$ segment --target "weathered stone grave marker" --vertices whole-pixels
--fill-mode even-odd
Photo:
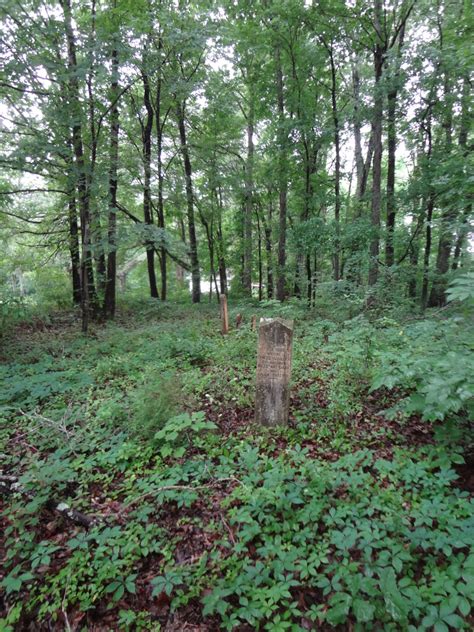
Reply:
[[[256,423],[271,426],[287,424],[289,408],[289,385],[291,374],[292,344],[293,336],[293,321],[279,318],[272,319],[262,318],[259,325],[259,333],[257,367],[256,394],[256,406],[255,417]]]
[[[254,314],[251,319],[251,330],[254,331],[255,331],[256,327],[256,317]]]
[[[221,326],[221,333],[225,335],[229,332],[228,307],[227,309],[227,296],[224,294],[220,294],[220,304]]]
[[[242,322],[243,319],[242,314],[238,313],[236,316],[236,327],[237,329],[241,327],[240,326]]]

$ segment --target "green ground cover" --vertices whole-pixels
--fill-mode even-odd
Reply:
[[[310,311],[298,305],[231,303],[231,323],[240,312],[244,323],[225,337],[220,334],[217,307],[145,303],[123,306],[115,323],[96,327],[89,337],[80,336],[76,323],[68,313],[18,327],[4,338],[0,371],[0,443],[3,488],[1,520],[0,576],[3,604],[0,625],[2,630],[309,630],[471,630],[474,583],[472,453],[469,419],[472,402],[472,327],[466,314],[451,307],[422,320],[400,315],[354,315],[344,302]],[[253,426],[253,409],[257,335],[249,326],[252,314],[295,318],[294,357],[290,422],[287,428],[269,430]],[[93,521],[83,527],[54,508],[63,502]]]

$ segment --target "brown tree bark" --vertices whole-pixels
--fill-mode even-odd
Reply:
[[[387,173],[386,196],[386,210],[387,214],[386,227],[386,237],[385,260],[386,266],[390,267],[394,265],[394,233],[396,213],[395,202],[395,185],[396,151],[397,140],[396,131],[396,114],[397,98],[399,90],[401,57],[401,53],[404,41],[405,24],[402,24],[398,38],[398,43],[397,54],[395,60],[395,69],[392,73],[392,85],[387,94],[388,105],[387,112],[387,148],[388,156]]]
[[[368,178],[370,171],[374,149],[373,134],[370,134],[366,157],[364,161],[362,146],[362,137],[360,115],[359,111],[360,107],[360,79],[356,59],[352,69],[353,93],[354,104],[353,108],[354,112],[353,117],[354,141],[355,147],[355,157],[357,181],[355,194],[357,202],[356,212],[356,216],[360,217],[362,213],[362,200],[364,199],[367,187]]]
[[[260,215],[258,210],[256,210],[257,222],[258,248],[258,300],[261,301],[263,300],[263,271],[262,248],[262,236]]]
[[[87,175],[88,188],[91,192],[97,160],[99,136],[99,126],[96,119],[96,110],[94,92],[95,60],[94,49],[96,38],[96,0],[92,0],[90,11],[90,26],[87,44],[89,65],[86,81],[89,130],[90,138],[87,143],[90,148],[90,157]],[[105,297],[106,277],[106,264],[100,215],[97,208],[90,204],[90,238],[95,262],[97,299],[93,307],[94,314],[97,315],[104,311],[99,302]]]
[[[354,147],[357,183],[356,188],[356,197],[359,201],[362,196],[361,191],[364,172],[364,162],[362,150],[362,138],[360,114],[360,78],[357,57],[352,64],[352,80],[353,102],[353,119]]]
[[[162,63],[161,61],[158,73],[156,93],[155,112],[156,128],[157,150],[158,188],[158,198],[157,213],[158,227],[164,230],[165,226],[164,199],[163,149],[164,126],[169,112],[169,108],[162,117],[162,85],[163,81],[162,72]],[[163,246],[160,250],[160,265],[161,287],[161,301],[167,300],[167,255],[166,250]],[[161,34],[159,34],[158,49],[160,55],[163,47]]]
[[[266,262],[267,270],[267,298],[269,299],[273,298],[274,294],[273,262],[273,253],[272,232],[273,210],[272,194],[270,190],[268,193],[269,198],[268,211],[268,219],[266,219],[264,213],[261,214],[261,218],[265,239]]]
[[[426,222],[425,245],[423,265],[423,275],[421,297],[421,301],[422,309],[426,308],[428,300],[429,270],[429,263],[431,251],[432,239],[432,220],[434,208],[434,197],[433,192],[430,192],[428,196],[426,210]]]
[[[201,222],[204,227],[206,235],[208,245],[210,268],[210,275],[209,279],[210,287],[210,301],[212,296],[212,281],[216,278],[214,260],[215,247],[214,236],[213,221],[208,221],[199,205],[196,200],[196,204]],[[219,301],[219,291],[216,283],[216,296]]]
[[[71,261],[71,275],[72,283],[73,303],[78,306],[81,302],[81,265],[80,260],[79,233],[77,215],[76,203],[74,191],[70,191],[68,198],[69,241],[69,246]]]
[[[456,239],[453,256],[452,269],[455,270],[460,266],[462,266],[462,252],[468,235],[470,231],[470,224],[472,216],[472,202],[466,205]]]
[[[245,168],[245,196],[243,236],[244,241],[243,254],[243,270],[242,281],[243,289],[246,295],[251,296],[252,290],[252,228],[253,206],[253,176],[254,144],[253,140],[254,130],[254,115],[253,90],[249,85],[249,106],[247,116],[247,158]]]
[[[119,132],[119,111],[118,107],[119,89],[119,60],[117,47],[115,42],[111,56],[112,75],[111,80],[110,129],[110,148],[109,153],[110,157],[109,172],[109,205],[108,228],[108,246],[106,280],[104,302],[104,314],[106,318],[114,319],[116,304],[116,250],[117,246],[116,239],[116,213],[117,209],[118,167]]]
[[[375,285],[378,279],[379,261],[378,263],[381,217],[381,178],[382,156],[382,130],[383,108],[383,95],[381,83],[386,46],[382,34],[382,0],[375,0],[374,23],[376,34],[376,41],[373,54],[374,72],[375,79],[372,130],[374,146],[372,192],[371,210],[372,236],[370,246],[370,256],[368,281],[370,286]]]
[[[142,73],[143,90],[144,88],[143,100],[146,111],[145,121],[142,127],[143,160],[144,170],[143,204],[144,220],[148,226],[153,226],[153,218],[151,198],[151,142],[154,112],[151,103],[149,78],[145,69]],[[151,297],[155,298],[159,298],[157,286],[154,259],[154,245],[152,241],[147,240],[146,245],[147,265],[150,293]]]
[[[279,222],[278,260],[277,278],[276,297],[280,302],[286,299],[286,234],[287,212],[287,191],[288,187],[287,176],[286,154],[287,136],[285,126],[283,76],[280,49],[277,44],[275,51],[276,81],[277,106],[278,118],[278,142],[279,146],[278,167],[279,203]]]
[[[194,210],[194,199],[192,179],[192,169],[187,141],[185,121],[185,102],[177,102],[176,107],[176,113],[180,139],[180,147],[183,160],[185,176],[185,184],[187,204],[187,212],[192,281],[192,299],[193,303],[199,303],[201,298],[200,281],[200,270],[198,254],[198,248],[195,223]]]
[[[84,334],[88,332],[90,313],[96,303],[96,298],[93,272],[90,233],[91,229],[90,220],[89,195],[83,145],[77,64],[76,45],[72,24],[71,0],[61,0],[61,5],[63,12],[66,39],[69,77],[68,78],[68,96],[72,125],[72,142],[76,171],[76,183],[80,213],[81,231],[81,292],[82,330]]]
[[[227,272],[225,258],[225,247],[222,223],[223,204],[222,195],[222,191],[220,187],[215,192],[218,210],[217,227],[216,231],[217,233],[217,252],[219,276],[220,288],[220,293],[227,295],[228,288],[227,285]]]
[[[447,271],[449,272],[451,251],[453,247],[454,237],[454,224],[457,214],[456,205],[449,204],[442,210],[440,226],[440,234],[438,246],[435,277],[431,290],[428,303],[429,307],[443,306],[446,302]],[[446,71],[444,84],[445,112],[443,124],[445,132],[445,151],[446,157],[451,153],[453,142],[452,138],[453,132],[452,127],[453,123],[452,106],[453,98],[449,75]],[[466,79],[463,83],[463,89],[461,99],[461,120],[458,143],[464,158],[468,156],[467,139],[470,121],[469,114],[469,103],[470,93],[468,81]]]
[[[80,305],[82,293],[81,282],[81,260],[79,238],[79,228],[77,212],[75,184],[76,185],[73,169],[73,153],[72,140],[68,140],[68,151],[66,161],[67,166],[68,190],[67,199],[68,197],[68,216],[69,238],[69,247],[71,262],[71,276],[73,305]],[[65,107],[67,107],[67,101],[65,101]]]
[[[340,173],[341,169],[340,142],[339,115],[337,105],[337,80],[336,69],[333,50],[332,43],[326,46],[330,60],[331,74],[331,97],[333,124],[334,128],[335,166],[335,177],[334,186],[335,204],[334,208],[335,218],[335,240],[333,256],[333,273],[335,281],[339,281],[340,277],[340,210],[341,206],[340,191]]]
[[[432,220],[435,200],[434,191],[430,182],[426,201],[425,222],[425,245],[423,263],[423,274],[421,296],[421,305],[422,309],[426,308],[428,300],[429,272],[429,264],[431,252],[432,240]],[[432,155],[432,142],[431,119],[431,109],[428,114],[426,129],[428,142],[427,157],[427,166],[429,170],[431,166],[430,163]]]

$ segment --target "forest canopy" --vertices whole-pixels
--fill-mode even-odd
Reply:
[[[25,297],[81,304],[84,330],[90,318],[111,318],[129,272],[146,294],[165,301],[171,292],[182,292],[183,280],[189,278],[193,303],[200,301],[203,287],[219,296],[231,286],[236,295],[283,300],[295,295],[313,303],[319,283],[334,282],[339,289],[370,298],[396,293],[422,307],[444,305],[447,282],[469,260],[472,201],[472,7],[470,1],[324,2],[274,1],[251,2],[75,1],[4,1],[1,8],[0,133],[0,229],[5,246],[2,257],[2,304]]]

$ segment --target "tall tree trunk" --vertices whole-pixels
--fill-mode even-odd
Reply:
[[[425,200],[422,200],[421,205],[421,210],[419,207],[419,199],[415,198],[413,202],[413,216],[418,216],[416,224],[412,222],[410,233],[409,255],[410,269],[410,275],[408,283],[408,295],[411,299],[415,300],[417,296],[417,288],[418,266],[420,247],[419,242],[416,238],[423,227],[424,221],[424,216],[426,205]]]
[[[254,135],[254,104],[253,89],[249,86],[249,107],[247,117],[247,159],[245,169],[245,196],[243,236],[244,240],[243,257],[243,276],[242,281],[243,289],[246,295],[251,296],[252,292],[252,228],[253,206],[253,172],[254,150],[253,133]]]
[[[99,138],[94,93],[95,59],[94,48],[96,40],[96,0],[91,1],[91,21],[87,44],[88,50],[89,67],[86,79],[90,139],[88,143],[90,150],[90,158],[87,176],[89,192],[93,183],[97,159]],[[103,300],[105,294],[106,278],[106,265],[100,214],[98,209],[93,207],[90,203],[90,237],[96,270],[96,286],[98,295],[93,307],[94,315],[102,313],[100,302]]]
[[[265,219],[264,213],[263,212],[261,218],[264,231],[267,269],[267,298],[269,299],[273,298],[274,294],[273,267],[273,256],[272,233],[273,205],[271,197],[271,192],[269,192],[269,211],[268,220]]]
[[[375,80],[374,93],[374,104],[372,128],[374,143],[373,172],[371,214],[371,221],[373,234],[370,245],[370,257],[368,281],[370,286],[375,285],[378,279],[379,261],[378,263],[381,216],[381,178],[382,156],[382,130],[383,108],[383,93],[381,83],[383,68],[385,47],[382,38],[382,0],[375,0],[374,20],[377,39],[373,55]]]
[[[228,288],[227,287],[227,273],[225,259],[225,246],[222,225],[223,204],[221,187],[219,186],[215,193],[218,211],[217,226],[217,250],[218,264],[220,288],[220,293],[227,295]]]
[[[194,200],[192,180],[192,170],[187,142],[185,122],[185,102],[178,102],[176,105],[176,113],[180,138],[181,152],[184,165],[187,206],[188,226],[190,251],[192,282],[192,299],[193,303],[199,303],[201,298],[200,281],[200,271],[198,255],[198,248],[195,223],[194,210]]]
[[[470,231],[470,219],[472,216],[472,203],[468,203],[465,207],[460,227],[459,228],[455,244],[454,252],[453,256],[452,269],[455,270],[461,265],[461,256],[463,247],[467,237]]]
[[[371,166],[374,154],[374,140],[373,131],[371,131],[368,144],[366,157],[362,174],[359,191],[357,196],[360,201],[365,197],[369,176]]]
[[[68,214],[69,236],[69,248],[71,260],[71,268],[72,296],[74,305],[80,305],[82,292],[81,283],[81,260],[79,240],[79,230],[76,201],[76,195],[75,190],[76,184],[74,172],[72,139],[68,143],[68,152],[66,162],[68,170]],[[67,100],[64,105],[67,107]]]
[[[307,298],[308,306],[311,307],[312,301],[312,277],[311,262],[311,258],[309,254],[307,254],[305,260],[306,271],[307,283]]]
[[[216,277],[215,271],[214,260],[214,242],[213,227],[211,223],[208,230],[206,229],[208,243],[209,257],[210,266],[209,281],[209,301],[212,302],[212,284]],[[219,301],[219,293],[217,283],[215,287],[216,291],[216,297]]]
[[[307,136],[303,133],[303,157],[305,177],[303,207],[300,220],[302,224],[309,220],[313,194],[312,180],[311,179],[314,172],[315,172],[317,149],[313,148]],[[308,246],[302,247],[304,245],[299,243],[296,256],[297,275],[295,285],[295,295],[301,298],[303,294],[303,289],[307,289],[307,279],[305,259],[305,251]]]
[[[459,136],[459,145],[462,150],[462,156],[466,159],[465,163],[466,177],[468,177],[467,169],[469,168],[467,160],[469,152],[467,145],[469,127],[471,124],[471,111],[469,106],[470,90],[470,84],[469,77],[465,77],[463,83],[461,117]],[[468,201],[464,208],[461,222],[455,244],[453,258],[452,269],[456,270],[460,264],[462,248],[470,230],[470,224],[472,216],[472,201]]]
[[[162,118],[162,105],[161,101],[162,83],[162,70],[160,61],[159,75],[157,81],[156,100],[155,107],[157,146],[158,193],[158,206],[157,211],[159,228],[164,230],[165,226],[164,201],[163,195],[164,191],[163,158],[163,144],[164,126],[167,116],[167,112]],[[160,250],[161,299],[163,301],[167,300],[167,255],[166,250],[163,246]],[[162,39],[160,34],[158,44],[158,49],[161,55],[162,47]]]
[[[73,303],[78,306],[81,302],[81,272],[80,253],[78,231],[77,213],[75,196],[73,191],[70,191],[68,198],[69,239],[69,246],[71,261],[71,275],[72,283]]]
[[[286,260],[286,233],[287,211],[287,190],[288,186],[287,179],[287,157],[286,153],[287,137],[285,126],[283,79],[280,50],[278,44],[275,50],[276,76],[276,89],[277,97],[279,154],[278,159],[279,201],[279,229],[278,252],[278,261],[277,280],[276,297],[279,301],[283,301],[286,297],[286,276],[285,272]]]
[[[353,119],[354,141],[354,149],[357,181],[356,192],[356,198],[360,201],[364,169],[364,162],[362,150],[362,140],[360,113],[360,78],[357,57],[352,64],[352,78],[353,100]]]
[[[151,141],[153,122],[153,110],[151,102],[149,78],[145,70],[142,74],[143,87],[144,89],[143,99],[146,111],[145,121],[142,127],[143,160],[144,170],[143,204],[144,220],[148,226],[153,226],[153,220],[151,198]],[[152,298],[159,298],[157,286],[154,259],[154,245],[151,239],[146,242],[147,265],[149,282],[150,294]]]
[[[334,185],[335,203],[335,238],[333,258],[333,268],[334,280],[337,281],[340,279],[340,212],[341,205],[340,194],[340,168],[341,164],[340,151],[340,141],[339,118],[337,106],[337,80],[332,44],[327,47],[330,60],[331,72],[331,97],[334,132],[335,160],[335,181]]]
[[[396,214],[395,207],[395,177],[396,155],[396,102],[397,90],[391,90],[388,94],[387,123],[387,143],[388,155],[387,174],[386,197],[386,210],[387,214],[386,227],[385,263],[389,267],[394,265],[394,244],[393,240],[394,236],[395,218]]]
[[[77,62],[76,51],[76,44],[72,25],[71,0],[61,0],[61,5],[63,12],[68,55],[68,92],[70,112],[72,121],[72,143],[76,169],[76,182],[80,212],[81,230],[81,284],[82,292],[81,296],[82,328],[83,334],[88,332],[90,312],[96,302],[91,252],[89,194],[83,145]]]
[[[412,244],[410,248],[410,253],[409,258],[411,270],[411,276],[408,283],[408,296],[412,299],[416,299],[417,295],[417,277],[418,265],[419,249],[416,244]]]
[[[435,198],[431,182],[432,175],[429,172],[429,189],[426,202],[425,223],[425,244],[423,264],[423,274],[421,296],[421,305],[422,309],[426,308],[428,300],[429,272],[429,264],[431,252],[432,238],[432,219],[433,215]],[[427,122],[427,136],[428,140],[427,163],[428,170],[431,172],[432,145],[431,120],[431,112],[429,110]]]
[[[213,230],[213,224],[212,220],[208,221],[197,202],[196,204],[201,222],[204,227],[206,235],[208,245],[210,268],[210,293],[212,293],[212,279],[215,278],[214,255],[215,248]],[[216,286],[217,299],[219,297],[219,292]]]
[[[316,305],[316,295],[317,283],[318,261],[317,254],[315,251],[314,256],[313,268],[312,277],[312,281],[311,286],[312,290],[311,301],[312,305]]]
[[[443,306],[446,302],[445,292],[447,284],[447,275],[450,266],[449,262],[454,238],[454,223],[456,219],[457,209],[455,205],[448,202],[447,206],[442,210],[440,226],[440,232],[437,255],[435,277],[431,290],[428,303],[430,307]],[[446,71],[444,84],[445,112],[443,124],[445,131],[445,153],[446,157],[451,153],[453,144],[452,133],[453,116],[452,112],[453,100],[449,74]],[[463,157],[468,159],[467,138],[470,121],[469,114],[469,103],[470,93],[468,81],[464,79],[461,101],[461,120],[458,143],[461,149]]]
[[[421,298],[422,309],[426,308],[428,300],[429,270],[429,263],[431,251],[432,239],[432,221],[434,206],[434,196],[432,191],[430,191],[427,201],[426,216],[426,230],[425,245],[423,265],[423,274]]]
[[[119,89],[119,65],[118,50],[115,41],[111,56],[111,65],[112,69],[111,88],[110,125],[110,155],[109,178],[109,205],[108,228],[108,246],[107,263],[106,282],[104,302],[104,313],[106,318],[114,318],[116,303],[116,250],[117,246],[116,241],[116,221],[117,199],[118,175],[119,121],[119,111],[118,107]]]
[[[353,87],[354,109],[354,121],[353,125],[354,129],[355,160],[356,166],[357,182],[355,195],[357,203],[356,210],[356,216],[360,217],[362,213],[362,201],[365,196],[372,160],[374,148],[373,135],[372,130],[369,139],[366,158],[364,161],[362,146],[362,137],[360,115],[360,79],[356,59],[352,72]]]
[[[387,267],[393,266],[394,262],[394,233],[396,212],[395,203],[395,180],[396,158],[396,146],[397,142],[396,131],[396,109],[399,86],[401,59],[401,53],[403,45],[405,28],[405,23],[403,23],[399,33],[397,54],[395,60],[396,67],[392,74],[392,78],[393,84],[388,92],[387,98],[388,102],[387,115],[387,141],[388,157],[387,174],[386,197],[386,209],[387,215],[386,228],[387,232],[386,237],[385,260]]]
[[[258,300],[262,302],[263,296],[263,272],[262,249],[262,241],[261,226],[260,215],[257,210],[257,220],[258,242]]]

